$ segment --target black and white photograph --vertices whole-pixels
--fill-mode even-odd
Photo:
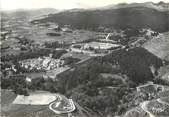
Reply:
[[[169,0],[0,0],[0,98],[0,117],[169,117]]]

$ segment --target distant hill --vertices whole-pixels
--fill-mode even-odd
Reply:
[[[161,11],[165,11],[169,10],[169,3],[159,2],[160,3],[146,2],[144,3],[130,3],[132,4],[123,3],[115,5],[110,5],[102,7],[102,9],[111,9],[109,8],[114,9],[126,8],[135,7],[145,7],[155,9]]]
[[[52,14],[45,18],[41,19],[32,21],[33,24],[36,21],[41,22],[39,23],[48,22],[55,22],[61,24],[61,25],[68,24],[74,27],[74,28],[91,29],[93,30],[97,28],[101,25],[102,26],[117,28],[118,29],[135,28],[139,29],[140,28],[150,28],[156,31],[160,32],[164,32],[169,30],[169,12],[167,11],[160,11],[153,8],[144,7],[142,4],[142,6],[140,5],[141,6],[125,7],[120,7],[116,9],[112,8],[111,7],[107,9],[83,10],[74,10],[61,12],[56,14]]]
[[[40,9],[34,9],[30,10],[24,9],[20,9],[9,11],[3,11],[1,12],[2,18],[2,19],[5,18],[11,18],[11,17],[15,18],[15,17],[19,18],[26,17],[30,19],[37,18],[39,18],[41,16],[50,14],[55,13],[59,12],[58,11],[58,10],[51,8],[42,8]]]

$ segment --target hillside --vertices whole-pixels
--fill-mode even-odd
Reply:
[[[167,33],[163,33],[159,38],[150,40],[143,45],[144,48],[148,50],[148,51],[161,58],[161,59],[165,59],[165,60],[169,61],[169,50],[168,52],[169,48],[169,32],[165,32]]]
[[[87,63],[78,66],[71,70],[59,75],[58,78],[58,86],[59,92],[71,97],[83,107],[87,107],[92,110],[101,115],[101,116],[105,116],[109,114],[113,114],[118,113],[118,115],[122,114],[129,108],[133,107],[134,102],[133,99],[135,95],[136,91],[130,90],[140,83],[144,83],[148,81],[152,81],[154,78],[149,66],[153,66],[158,69],[162,65],[162,61],[157,57],[152,54],[143,48],[135,48],[128,51],[124,50],[115,51],[108,55],[103,57],[98,57],[94,58]],[[134,106],[138,105],[140,103],[136,103]],[[106,74],[107,75],[103,75],[103,73]],[[122,81],[119,79],[123,79]],[[119,74],[118,75],[113,74]]]
[[[53,14],[51,15],[46,18],[32,21],[32,23],[37,22],[37,21],[41,23],[46,22],[53,22],[61,24],[61,25],[68,24],[75,28],[91,29],[93,30],[97,28],[99,27],[97,26],[102,26],[111,27],[119,29],[134,28],[150,28],[156,31],[160,32],[164,32],[169,30],[169,15],[168,11],[161,12],[152,8],[149,8],[140,6],[138,7],[132,7],[126,8],[128,7],[116,9],[109,9],[103,10],[99,9],[95,10],[91,10],[71,11],[59,12],[61,13]]]
[[[150,82],[153,78],[153,75],[150,69],[150,66],[154,66],[157,69],[159,69],[160,66],[162,66],[162,60],[145,49],[140,47],[136,48],[135,48],[128,51],[122,50],[115,52],[110,55],[104,57],[103,59],[104,61],[108,61],[112,63],[112,64],[117,63],[119,64],[122,71],[122,72],[127,74],[130,78],[132,80],[136,83],[140,82],[144,82],[150,80]]]

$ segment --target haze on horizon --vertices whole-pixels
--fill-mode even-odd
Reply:
[[[30,9],[47,8],[54,8],[60,10],[66,9],[81,8],[93,8],[100,7],[113,4],[124,3],[135,3],[152,2],[156,3],[162,1],[167,3],[169,0],[0,0],[0,9],[3,10],[8,10],[25,9]]]

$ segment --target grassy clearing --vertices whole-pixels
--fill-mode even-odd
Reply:
[[[33,72],[29,73],[24,73],[24,75],[31,78],[32,79],[42,77],[43,77],[43,75],[47,73],[44,72]]]

